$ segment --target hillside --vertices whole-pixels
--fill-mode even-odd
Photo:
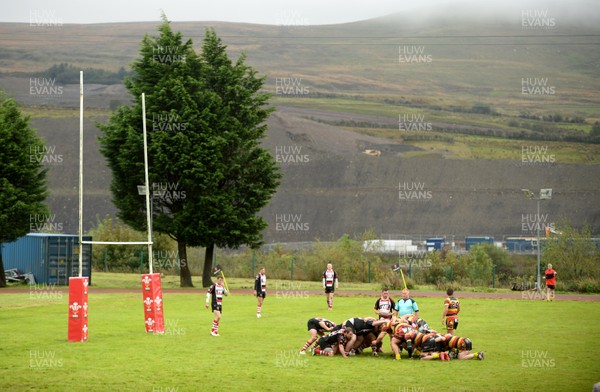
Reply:
[[[521,189],[554,188],[554,195],[551,201],[541,203],[540,223],[556,223],[565,218],[576,225],[590,224],[596,233],[600,227],[600,165],[525,163],[517,161],[446,159],[442,156],[405,157],[416,148],[385,139],[362,135],[351,131],[310,121],[281,107],[269,120],[269,134],[264,144],[280,162],[284,176],[283,183],[272,201],[261,214],[270,225],[264,236],[267,242],[289,242],[336,238],[345,233],[358,234],[371,229],[388,238],[397,238],[401,235],[425,236],[435,234],[458,238],[468,235],[494,235],[500,238],[517,235],[531,236],[536,233],[530,229],[535,223],[536,203],[524,197]],[[51,193],[49,200],[56,222],[61,222],[66,232],[77,232],[78,118],[57,119],[33,118],[33,126],[38,128],[50,146],[56,146],[55,154],[63,155],[61,164],[49,165]],[[100,117],[85,122],[85,187],[84,210],[86,230],[96,225],[96,217],[115,213],[109,190],[110,173],[98,151],[96,138],[99,134],[92,121],[105,121]],[[367,149],[382,150],[382,156],[370,156],[363,153]]]
[[[359,233],[369,229],[393,239],[405,235],[443,235],[459,238],[465,235],[531,235],[531,215],[535,214],[535,202],[524,198],[521,189],[554,188],[554,199],[542,203],[542,223],[554,223],[564,219],[577,226],[589,223],[597,234],[600,229],[600,145],[566,140],[587,136],[600,116],[600,26],[556,14],[558,24],[551,30],[523,30],[519,13],[511,20],[481,19],[468,23],[449,15],[417,24],[413,15],[401,14],[368,21],[330,26],[267,26],[229,23],[179,22],[171,25],[199,48],[205,27],[213,26],[235,57],[245,50],[249,64],[268,77],[265,88],[272,93],[276,111],[269,120],[269,133],[264,144],[280,162],[285,178],[277,194],[262,214],[270,225],[264,237],[267,243],[337,238],[344,233]],[[20,101],[32,115],[32,124],[61,161],[49,165],[50,206],[67,233],[77,231],[78,85],[62,84],[60,94],[31,94],[32,78],[43,78],[44,71],[58,63],[114,71],[127,66],[138,56],[139,44],[144,34],[155,34],[158,22],[87,25],[67,25],[51,29],[33,28],[29,25],[0,23],[0,87]],[[86,121],[86,164],[85,229],[95,226],[96,216],[115,213],[109,190],[110,173],[98,151],[96,121],[105,122],[111,105],[130,102],[124,86],[87,83],[85,89]],[[401,130],[403,125],[426,125],[413,133]],[[561,121],[530,118],[561,115]],[[380,156],[365,155],[365,150],[379,150]]]

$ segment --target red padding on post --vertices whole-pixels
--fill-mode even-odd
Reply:
[[[142,287],[144,310],[144,317],[146,332],[159,333],[164,333],[164,317],[162,295],[162,289],[160,277],[160,274],[156,273],[154,274],[143,274],[141,278],[142,283]]]
[[[88,340],[88,277],[69,277],[69,297],[68,330],[68,342],[83,342]]]

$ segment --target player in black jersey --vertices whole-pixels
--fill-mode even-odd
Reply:
[[[266,276],[265,267],[260,267],[259,273],[255,278],[254,290],[254,294],[257,298],[258,303],[257,306],[257,318],[262,318],[261,311],[263,302],[266,296]]]
[[[305,352],[318,338],[323,336],[325,332],[331,332],[336,326],[336,324],[327,319],[321,318],[312,318],[308,320],[307,325],[308,330],[312,337],[308,340],[300,351],[301,355],[305,354]]]
[[[333,298],[335,289],[338,288],[338,277],[331,263],[327,264],[327,269],[323,272],[323,276],[322,281],[325,292],[327,299],[328,309],[332,311],[333,305]]]
[[[351,326],[348,326],[341,329],[336,330],[327,335],[320,338],[317,342],[318,348],[313,349],[312,353],[315,355],[332,356],[339,352],[344,357],[348,357],[348,342],[351,342],[355,337]]]
[[[384,319],[378,320],[371,317],[362,318],[356,317],[345,320],[342,327],[351,327],[355,335],[354,341],[350,341],[348,345],[350,349],[359,354],[361,353],[364,348],[371,346],[371,342],[376,339],[376,334],[378,334],[378,327],[387,323],[389,321]],[[372,347],[376,353],[377,349]]]
[[[212,324],[211,333],[212,336],[220,336],[218,331],[220,318],[222,313],[222,300],[223,296],[227,296],[228,293],[223,284],[223,277],[219,276],[215,284],[211,285],[208,290],[206,296],[206,300],[205,307],[208,308],[209,306],[209,302],[211,302],[211,308],[215,317]]]

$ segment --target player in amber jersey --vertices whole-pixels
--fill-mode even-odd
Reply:
[[[435,332],[423,333],[414,330],[404,335],[404,340],[409,357],[411,357],[413,352],[423,360],[439,359],[443,361],[450,358],[443,352],[445,337]]]
[[[435,351],[435,333],[423,333],[413,329],[405,334],[403,339],[408,353],[410,358],[413,352],[418,352],[416,353]]]
[[[403,324],[409,326],[405,319],[399,318],[400,319],[390,320],[386,322],[386,323],[382,325],[375,339],[371,343],[371,347],[377,347],[377,353],[383,352],[381,348],[382,346],[382,342],[385,336],[389,335],[390,339],[390,343],[393,337],[395,329],[399,324]],[[393,345],[392,348],[393,351]]]
[[[396,324],[394,328],[391,340],[391,344],[393,352],[394,352],[395,360],[401,360],[401,353],[402,347],[405,342],[404,338],[406,334],[409,334],[413,332],[418,332],[410,325],[405,323],[399,322],[401,323]]]
[[[458,326],[458,314],[460,311],[460,303],[458,299],[453,296],[454,292],[452,288],[448,288],[446,292],[448,296],[444,301],[444,309],[442,317],[442,322],[445,326],[448,334],[453,334]]]
[[[443,343],[444,345],[444,349],[449,351],[450,358],[455,358],[463,360],[473,359],[480,360],[484,359],[484,352],[479,352],[475,354],[471,353],[472,347],[472,341],[468,338],[459,337],[451,334],[447,334],[443,336],[445,339]]]
[[[431,329],[426,321],[412,314],[407,315],[401,317],[402,320],[404,320],[413,326],[413,328],[417,329],[419,332],[423,333],[436,332],[435,330]]]

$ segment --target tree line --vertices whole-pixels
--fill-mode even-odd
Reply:
[[[126,77],[131,75],[131,72],[126,71],[124,67],[120,67],[117,72],[109,71],[103,69],[93,68],[86,68],[82,69],[74,66],[68,63],[62,63],[58,64],[55,64],[42,73],[43,77],[52,79],[59,84],[79,84],[80,71],[83,70],[86,83],[110,85],[113,84],[121,84]]]

